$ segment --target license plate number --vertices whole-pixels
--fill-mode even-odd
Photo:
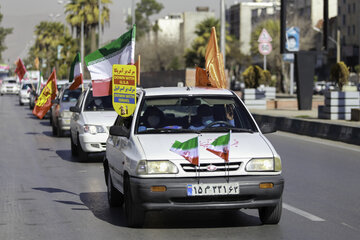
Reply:
[[[187,187],[187,195],[190,196],[204,196],[223,195],[235,195],[240,193],[239,183],[222,183],[220,184],[188,184]]]

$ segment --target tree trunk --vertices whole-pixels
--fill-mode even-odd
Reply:
[[[90,31],[91,41],[91,47],[90,45],[91,52],[95,52],[93,51],[97,50],[96,37],[96,29],[95,27],[91,27]]]

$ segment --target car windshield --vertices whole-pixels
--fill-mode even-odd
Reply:
[[[85,101],[84,111],[114,111],[112,104],[112,95],[107,96],[95,97],[93,95],[91,90],[87,95],[87,97]]]
[[[35,90],[37,85],[34,83],[35,84],[26,83],[28,84],[23,84],[22,89],[23,90],[32,89],[32,86],[34,86]]]
[[[210,96],[189,97],[179,96],[177,97],[149,97],[145,99],[142,105],[136,121],[136,127],[135,132],[139,134],[154,133],[161,133],[208,132],[227,132],[231,130],[235,132],[256,132],[257,130],[255,125],[249,114],[245,108],[237,98],[232,96],[218,96],[214,97]]]
[[[74,90],[70,90],[68,89],[64,90],[64,92],[61,100],[63,101],[61,102],[76,102],[80,95],[82,91],[81,88],[78,88]]]

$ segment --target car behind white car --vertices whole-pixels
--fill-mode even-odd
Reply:
[[[108,137],[109,129],[113,124],[116,118],[117,114],[114,110],[112,104],[112,96],[94,97],[92,93],[91,84],[88,89],[81,94],[75,106],[69,108],[71,112],[73,112],[70,122],[70,131],[71,149],[72,155],[78,155],[81,161],[86,161],[89,153],[105,152],[106,148],[106,141]]]

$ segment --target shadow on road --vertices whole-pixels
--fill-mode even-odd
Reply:
[[[46,126],[50,126],[50,124],[49,120],[41,120],[40,123],[41,125]]]
[[[90,154],[88,155],[88,159],[85,161],[81,161],[76,157],[71,155],[71,150],[55,150],[56,154],[63,160],[70,162],[88,163],[101,162],[102,162],[104,157],[104,153],[98,153]]]
[[[143,228],[148,229],[167,229],[190,228],[214,228],[237,227],[261,226],[260,218],[244,213],[244,212],[233,210],[235,211],[183,211],[179,212],[175,211],[153,212],[148,212],[146,215],[145,223]],[[80,194],[80,199],[89,209],[94,215],[96,217],[111,224],[118,226],[127,226],[123,207],[115,208],[110,208],[107,201],[107,196],[106,192],[88,192]]]
[[[68,193],[73,195],[77,195],[76,193],[61,189],[57,188],[45,187],[35,187],[37,188],[32,188],[32,189],[45,192],[50,193]]]
[[[53,137],[52,131],[43,131],[42,134],[50,137]]]

